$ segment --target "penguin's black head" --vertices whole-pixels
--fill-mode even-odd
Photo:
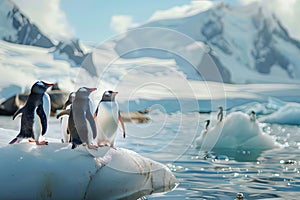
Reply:
[[[45,81],[38,81],[32,86],[31,91],[33,93],[42,94],[50,87],[54,85],[54,84],[43,82]]]
[[[223,111],[223,107],[221,105],[219,108],[220,111]]]
[[[72,103],[75,97],[75,92],[71,92],[69,95],[67,102],[68,102]]]
[[[206,128],[207,130],[210,123],[210,120],[205,120],[206,124],[206,126],[205,124]]]
[[[63,109],[66,109],[67,106],[72,104],[75,98],[75,92],[71,92],[69,95],[67,100],[64,105]]]
[[[118,93],[119,92],[115,92],[110,90],[109,91],[105,91],[103,94],[101,102],[102,101],[115,101],[115,97]]]
[[[78,89],[75,94],[75,98],[88,98],[91,92],[92,92],[98,89],[96,88],[92,88],[82,87]]]
[[[255,111],[252,110],[249,116],[250,116],[250,120],[253,121],[257,120],[256,119],[256,115]]]

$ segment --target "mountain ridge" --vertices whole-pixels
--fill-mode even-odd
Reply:
[[[222,3],[207,10],[188,17],[157,20],[148,22],[137,28],[155,27],[171,29],[187,35],[196,41],[203,42],[213,53],[218,61],[216,63],[217,67],[225,72],[222,76],[225,82],[242,83],[255,82],[256,76],[265,75],[271,79],[275,72],[281,71],[287,79],[300,79],[300,67],[298,64],[300,60],[297,55],[300,55],[300,42],[290,36],[287,30],[275,14],[267,10],[257,3],[244,6],[232,6]],[[246,76],[239,77],[240,73],[244,68],[255,77],[252,79]],[[158,42],[161,38],[154,38],[158,40],[153,42]]]
[[[175,48],[178,52],[187,51],[193,58],[194,67],[180,55],[170,55],[170,52],[155,52],[148,49],[143,52],[137,49],[133,54],[122,55],[118,55],[122,58],[155,57],[153,58],[174,59],[177,63],[178,67],[185,73],[188,79],[215,81],[214,77],[203,77],[203,74],[196,74],[200,71],[206,73],[212,67],[216,68],[221,76],[224,83],[250,83],[263,82],[288,83],[300,80],[300,58],[298,58],[300,53],[300,42],[290,36],[284,25],[275,14],[264,8],[257,3],[244,6],[230,6],[224,3],[220,3],[206,10],[187,17],[156,20],[146,22],[137,28],[164,28],[177,31],[193,39],[195,43],[203,43],[203,50],[202,60],[198,61],[199,56],[195,55],[188,49],[191,44],[181,43],[187,46],[181,46],[180,41],[173,41],[172,34],[168,35],[160,35],[156,32],[150,31],[142,35],[134,34],[130,30],[121,37],[117,37],[112,40],[114,50],[117,54],[125,48],[131,49],[144,44],[158,46],[167,42],[166,46],[170,49]],[[18,44],[36,46],[46,48],[53,54],[53,58],[59,60],[67,60],[71,66],[80,66],[88,54],[82,50],[79,39],[75,39],[63,41],[54,41],[46,35],[25,16],[20,9],[13,4],[10,0],[0,0],[0,29],[3,30],[0,35],[3,40]]]
[[[21,10],[10,0],[0,0],[0,30],[3,30],[0,34],[0,38],[5,41],[17,44],[33,46],[45,48],[54,48],[54,51],[49,51],[55,53],[55,58],[62,59],[62,58],[67,59],[71,61],[72,66],[79,66],[85,58],[87,54],[81,49],[78,39],[72,39],[68,40],[60,41],[58,43],[42,32],[41,29],[31,22],[29,18],[23,14]]]

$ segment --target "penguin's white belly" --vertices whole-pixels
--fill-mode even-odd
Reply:
[[[37,114],[36,109],[37,111],[37,107],[34,111],[34,118],[33,127],[34,139],[38,141],[39,141],[42,133],[42,124],[40,118]],[[45,113],[47,120],[47,124],[49,119],[51,106],[50,99],[49,95],[46,93],[44,93],[43,98],[43,109]]]
[[[118,127],[118,107],[116,103],[110,103],[102,102],[99,107],[97,116],[96,120],[97,132],[97,142],[99,145],[109,143],[113,145],[116,136],[116,132]]]
[[[67,115],[65,115],[61,117],[61,129],[62,139],[64,143],[68,143],[70,140],[70,134],[67,133],[68,125],[69,116]],[[69,104],[66,108],[66,109],[70,109],[71,106]]]
[[[61,130],[62,138],[64,143],[68,143],[70,139],[70,136],[67,132],[68,125],[68,121],[69,117],[67,116],[63,116],[61,119]]]

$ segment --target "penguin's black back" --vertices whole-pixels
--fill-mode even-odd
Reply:
[[[34,137],[33,131],[34,117],[35,113],[35,109],[39,106],[43,105],[43,95],[45,94],[39,94],[31,93],[28,98],[26,103],[22,109],[23,109],[21,119],[21,125],[20,132],[18,136],[19,137],[27,138]]]
[[[72,107],[71,105],[70,113],[68,121],[68,131],[70,134],[70,141],[71,141],[73,145],[72,144],[72,149],[73,149],[78,145],[82,144],[82,142],[80,138],[77,130],[75,124],[74,118],[74,114],[72,108]]]
[[[89,101],[89,99],[84,99],[76,98],[78,99],[74,99],[73,104],[72,102],[71,108],[68,125],[68,128],[70,133],[72,144],[72,148],[74,148],[78,145],[82,144],[83,143],[88,143],[88,133],[89,131],[88,126],[91,126],[91,128],[93,132],[93,137],[96,137],[96,125],[93,118],[92,114],[90,110]]]
[[[87,113],[89,109],[89,99],[75,99],[72,106],[73,108],[73,114],[76,114],[76,119],[73,121],[75,122],[77,126],[76,128],[78,135],[79,138],[80,136],[81,141],[87,143],[88,141],[88,126],[86,118]]]

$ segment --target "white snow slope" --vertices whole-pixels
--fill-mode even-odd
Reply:
[[[10,43],[0,40],[0,68],[1,72],[0,77],[0,99],[9,97],[19,92],[23,92],[31,88],[32,84],[37,80],[44,80],[50,82],[58,82],[60,87],[69,90],[74,88],[72,82],[77,75],[77,69],[72,68],[69,62],[62,60],[54,60],[53,55],[49,53],[49,49],[37,47],[21,45]]]

